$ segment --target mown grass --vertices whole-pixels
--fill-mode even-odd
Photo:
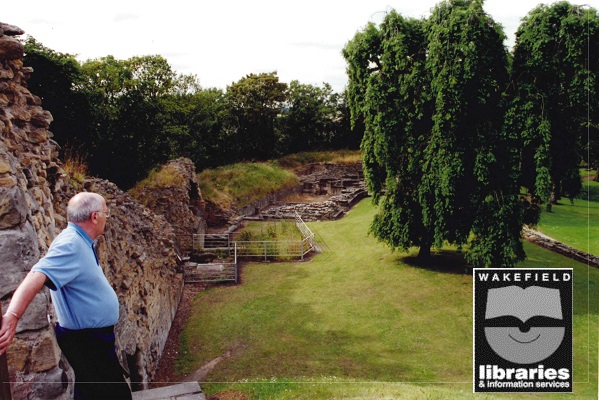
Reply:
[[[561,200],[558,205],[554,205],[551,212],[543,211],[537,228],[542,232],[566,244],[575,248],[595,255],[599,255],[599,182],[589,181],[584,181],[581,198],[574,199],[573,203],[566,199]]]
[[[241,207],[264,197],[273,192],[293,187],[299,184],[299,178],[291,172],[286,170],[275,163],[240,163],[202,171],[197,175],[203,198],[226,209],[232,206]]]
[[[200,294],[195,301],[192,315],[183,333],[178,366],[180,374],[188,374],[215,358],[228,354],[201,384],[206,393],[241,393],[252,399],[359,399],[532,398],[564,398],[559,395],[472,395],[472,277],[461,273],[461,257],[449,249],[437,253],[438,267],[426,269],[414,265],[414,255],[395,253],[366,234],[375,210],[368,199],[360,203],[342,220],[309,224],[327,251],[306,262],[250,264],[243,269],[241,285],[215,288]],[[599,271],[527,243],[528,260],[520,267],[537,267],[574,268],[574,389],[576,398],[597,398],[597,344],[599,293]]]

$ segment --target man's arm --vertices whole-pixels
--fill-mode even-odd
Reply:
[[[0,355],[4,353],[13,340],[15,335],[18,321],[22,316],[27,308],[34,298],[44,285],[47,279],[45,274],[38,272],[30,272],[25,278],[19,286],[12,297],[10,304],[2,319],[2,323],[0,329]]]

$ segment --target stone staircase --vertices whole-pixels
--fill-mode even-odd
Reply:
[[[202,391],[200,385],[196,382],[187,382],[171,386],[135,392],[132,393],[132,399],[135,400],[206,400],[206,396]]]

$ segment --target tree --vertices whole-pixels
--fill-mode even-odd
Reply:
[[[167,150],[156,146],[164,132],[161,115],[165,112],[161,99],[173,92],[178,79],[164,58],[157,56],[134,57],[128,60],[117,60],[112,55],[100,59],[89,60],[81,65],[86,79],[80,86],[81,92],[85,93],[92,105],[94,123],[90,151],[89,164],[92,172],[110,180],[126,190],[146,175],[151,168],[168,160],[169,156]]]
[[[330,85],[325,84],[321,87],[306,84],[302,84],[298,81],[292,81],[287,92],[287,100],[282,120],[283,148],[283,153],[292,153],[326,148],[333,140],[336,132],[336,122],[340,115],[338,115],[339,95],[334,93]]]
[[[524,257],[520,236],[522,217],[517,186],[512,179],[517,167],[517,160],[507,137],[502,134],[502,93],[507,83],[507,51],[503,45],[504,35],[501,29],[483,10],[481,1],[451,0],[438,4],[427,21],[406,19],[393,12],[389,13],[379,30],[371,24],[347,45],[344,53],[349,64],[350,86],[350,104],[354,118],[363,115],[366,130],[362,144],[366,176],[375,201],[382,202],[371,229],[374,235],[395,248],[420,247],[420,259],[429,258],[431,246],[439,247],[447,242],[460,246],[468,245],[467,260],[482,266],[511,266]]]
[[[430,84],[425,68],[426,54],[425,21],[406,19],[393,11],[387,15],[379,30],[371,23],[346,46],[344,54],[349,63],[348,72],[350,77],[349,96],[354,126],[360,119],[364,119],[365,131],[362,143],[364,169],[369,189],[373,194],[375,202],[380,204],[380,210],[373,223],[371,229],[375,236],[394,247],[405,249],[414,246],[422,247],[422,257],[429,253],[431,242],[429,230],[424,226],[418,190],[422,175],[423,145],[430,134],[431,107],[429,93]]]
[[[229,102],[222,90],[216,89],[197,90],[194,94],[183,94],[171,95],[162,99],[164,113],[161,117],[164,131],[157,142],[157,148],[167,152],[171,158],[182,156],[190,158],[194,163],[197,170],[213,167],[235,162],[234,158],[229,149],[234,131]]]
[[[516,43],[511,78],[511,103],[506,118],[506,125],[510,132],[521,132],[522,166],[521,184],[528,189],[533,199],[546,203],[548,212],[561,196],[573,198],[581,191],[581,180],[579,172],[585,146],[596,149],[595,138],[592,143],[587,143],[587,133],[596,131],[599,120],[599,106],[588,99],[595,98],[599,92],[599,56],[596,50],[599,46],[599,18],[596,10],[572,5],[567,2],[558,2],[550,6],[540,5],[531,11],[523,20],[516,34]],[[586,161],[597,167],[599,158]]]
[[[44,46],[33,38],[29,37],[25,44],[24,64],[33,68],[34,72],[28,80],[27,84],[30,91],[42,99],[44,108],[51,112],[53,119],[51,127],[55,140],[64,147],[72,147],[78,150],[85,148],[88,143],[91,120],[91,116],[89,100],[85,94],[77,90],[83,79],[83,75],[80,65],[72,55],[57,52]]]
[[[275,155],[274,151],[277,141],[277,133],[275,129],[275,120],[281,112],[286,96],[287,84],[280,82],[276,72],[269,73],[250,74],[227,87],[227,96],[231,102],[233,114],[238,119],[237,148],[240,158],[264,160]]]
[[[359,149],[364,133],[364,125],[362,120],[359,120],[352,124],[351,111],[348,100],[348,92],[346,88],[339,96],[339,101],[337,105],[336,130],[333,140],[331,144],[331,148],[336,149]]]

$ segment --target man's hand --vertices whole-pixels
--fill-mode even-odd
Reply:
[[[43,287],[47,279],[45,274],[38,272],[30,272],[19,286],[12,297],[8,310],[2,318],[2,324],[0,327],[0,356],[4,353],[13,340],[16,333],[16,329],[19,318],[24,314],[26,309],[36,295]]]
[[[0,330],[0,355],[2,355],[13,341],[16,331],[18,320],[13,314],[6,313],[2,318]]]

